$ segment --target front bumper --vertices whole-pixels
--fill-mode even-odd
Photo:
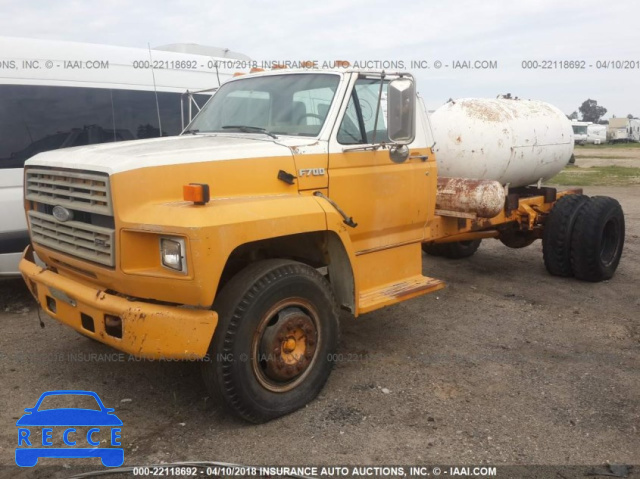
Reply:
[[[25,250],[19,266],[27,285],[47,314],[83,334],[111,346],[116,349],[140,357],[159,359],[194,359],[203,358],[206,354],[218,320],[217,312],[208,310],[192,309],[147,303],[142,301],[132,301],[83,284],[36,265],[33,256],[33,249],[30,245]],[[119,318],[121,322],[121,337],[113,336],[106,324],[106,315]],[[82,325],[87,325],[87,317],[91,319],[94,331],[87,329]],[[51,310],[49,304],[55,302],[55,311]]]

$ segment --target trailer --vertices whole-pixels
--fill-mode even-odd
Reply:
[[[338,344],[340,310],[357,317],[446,287],[444,281],[434,277],[428,254],[455,259],[471,256],[484,239],[497,239],[515,251],[542,239],[544,265],[550,274],[595,282],[613,278],[624,244],[624,216],[619,203],[611,197],[587,197],[578,189],[559,191],[543,184],[564,167],[574,148],[572,125],[558,109],[540,101],[465,99],[449,104],[430,121],[411,74],[342,68],[335,70],[272,70],[237,77],[223,84],[181,136],[47,152],[28,160],[25,169],[25,203],[32,241],[19,265],[28,288],[49,316],[87,336],[126,353],[146,358],[199,361],[207,389],[232,413],[251,422],[261,423],[297,410],[316,397],[329,377]],[[540,281],[533,270],[530,281]]]
[[[628,129],[629,127],[629,139],[634,142],[640,142],[640,119],[630,119]]]
[[[597,145],[606,143],[607,126],[598,124],[590,124],[587,128],[587,137],[586,144],[595,144]]]
[[[630,131],[630,120],[626,118],[610,118],[607,129],[607,139],[609,143],[628,142],[631,140]]]
[[[583,122],[575,120],[572,120],[571,124],[574,134],[574,140],[576,144],[583,145],[587,143],[588,139],[588,126],[593,124],[591,122]]]

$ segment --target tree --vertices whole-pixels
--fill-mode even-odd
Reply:
[[[596,100],[586,99],[579,108],[579,110],[582,115],[582,120],[587,122],[598,123],[599,119],[607,113],[607,109],[603,107],[598,105]]]
[[[504,94],[500,94],[496,97],[498,98],[507,99],[513,99],[517,100],[519,99],[516,95],[515,97],[510,94],[512,93],[508,93]]]
[[[575,111],[574,112],[567,116],[569,120],[578,120],[578,113],[579,112]]]
[[[629,119],[634,119],[635,117],[634,115],[630,114],[628,114],[627,117]]]

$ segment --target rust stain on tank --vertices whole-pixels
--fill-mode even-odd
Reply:
[[[504,190],[498,182],[487,180],[478,180],[459,178],[453,178],[439,177],[437,183],[436,208],[442,210],[476,214],[478,217],[491,218],[497,215],[502,209],[504,202]]]
[[[494,108],[493,105],[472,101],[462,102],[463,109],[464,108],[468,116],[491,122],[498,122],[506,120],[501,113],[501,112]]]

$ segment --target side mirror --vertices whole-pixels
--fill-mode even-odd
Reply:
[[[388,86],[387,99],[387,124],[388,134],[390,141],[398,145],[407,145],[413,142],[415,138],[416,93],[413,78],[407,77],[403,77],[391,81]]]

